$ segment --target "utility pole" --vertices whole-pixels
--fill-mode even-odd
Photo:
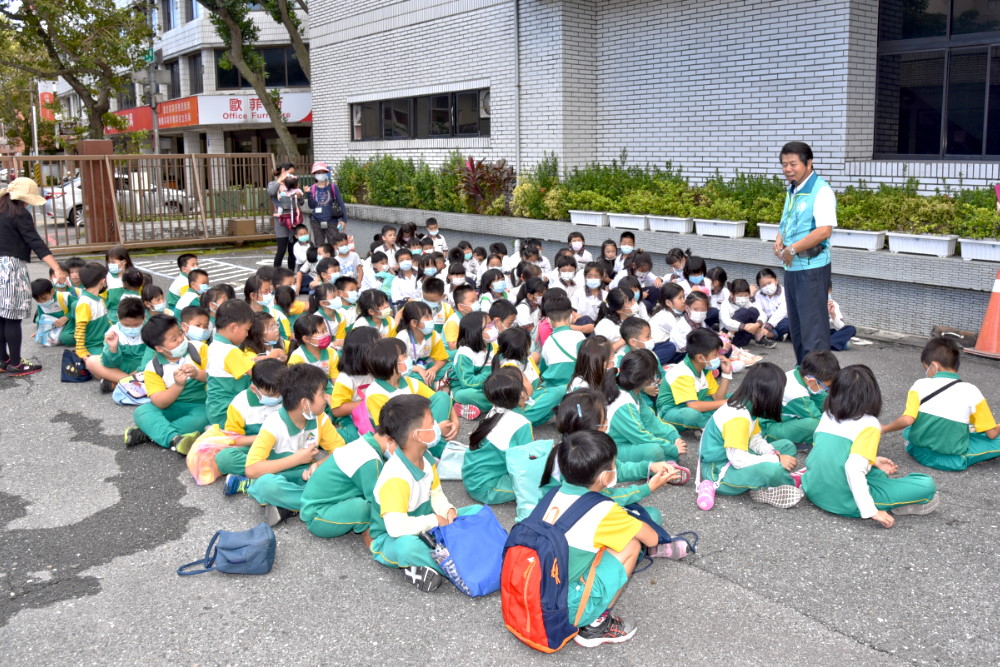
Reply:
[[[156,69],[154,44],[157,27],[154,23],[154,14],[152,2],[150,3],[148,13],[148,20],[152,35],[150,43],[150,47],[146,59],[148,63],[148,79],[149,101],[151,110],[153,137],[153,154],[160,154],[159,130],[157,106],[157,90],[159,86],[155,76]]]
[[[37,118],[38,114],[37,109],[37,103],[38,89],[37,82],[33,79],[30,93],[31,95],[31,112],[32,132],[33,140],[32,155],[39,156],[39,149],[38,126]]]

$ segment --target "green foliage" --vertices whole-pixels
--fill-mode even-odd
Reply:
[[[449,154],[449,158],[439,170],[435,186],[434,210],[449,212],[460,212],[464,210],[463,205],[459,197],[458,191],[460,182],[460,172],[464,159],[460,151],[456,150]]]
[[[569,210],[596,211],[601,212],[612,211],[616,206],[614,200],[598,192],[591,190],[584,190],[575,192],[569,192],[565,199]]]
[[[497,210],[497,199],[502,200],[501,215],[507,212],[507,199],[511,194],[516,180],[514,169],[503,159],[496,161],[476,160],[470,156],[459,169],[459,195],[468,212],[483,214],[488,210]]]
[[[558,159],[554,153],[543,152],[543,158],[536,166],[526,180],[534,184],[543,192],[547,191],[559,183],[559,168]]]
[[[514,216],[537,219],[545,219],[546,215],[544,203],[545,192],[533,182],[527,181],[516,186],[513,192],[511,211]]]
[[[962,238],[981,239],[995,239],[1000,240],[1000,219],[995,206],[992,208],[977,207],[967,203],[959,202],[956,207],[956,221],[951,233],[959,234]]]
[[[336,171],[336,183],[346,203],[367,203],[367,194],[368,190],[365,180],[364,167],[355,157],[350,157],[342,161]]]
[[[545,218],[556,220],[568,220],[570,206],[568,189],[558,184],[546,193],[543,201],[545,213]]]

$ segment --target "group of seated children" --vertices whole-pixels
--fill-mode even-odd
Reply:
[[[952,471],[998,455],[996,423],[977,388],[958,379],[959,349],[950,339],[932,339],[921,356],[929,377],[913,385],[903,417],[881,427],[882,396],[876,379],[866,366],[840,367],[831,351],[813,351],[787,373],[742,349],[753,342],[767,349],[788,334],[784,297],[774,272],[762,268],[752,285],[679,250],[669,253],[670,273],[655,277],[650,254],[637,249],[630,233],[604,243],[596,260],[585,250],[582,233],[574,232],[551,266],[538,241],[525,241],[517,261],[497,242],[487,251],[463,241],[450,251],[433,218],[422,237],[413,225],[384,229],[363,261],[341,231],[332,234],[334,243],[311,247],[306,229],[295,229],[298,271],[264,266],[246,280],[241,299],[228,284],[211,286],[195,255],[180,255],[180,275],[165,294],[133,266],[125,248],[109,249],[105,263],[66,261],[70,284],[32,283],[46,342],[72,345],[107,391],[140,377],[144,393],[124,438],[126,447],[150,442],[192,457],[204,456],[201,444],[222,434],[226,445],[210,453],[227,495],[246,493],[260,503],[271,526],[296,514],[315,536],[361,534],[376,562],[405,570],[407,580],[426,591],[441,585],[441,571],[419,534],[480,507],[455,508],[442,491],[436,463],[459,432],[460,419],[479,420],[458,467],[466,490],[478,504],[516,502],[519,521],[553,488],[559,489],[550,505],[563,511],[589,489],[608,497],[569,533],[571,574],[587,570],[602,547],[601,587],[590,594],[577,641],[586,646],[631,638],[635,626],[608,612],[644,548],[656,551],[653,528],[624,510],[666,484],[684,485],[692,475],[679,461],[689,447],[679,432],[701,433],[697,467],[720,495],[742,494],[779,507],[791,507],[804,496],[826,511],[892,525],[896,514],[928,514],[940,502],[933,479],[923,474],[892,478],[897,465],[877,453],[881,433],[906,428],[907,450],[922,464]],[[533,428],[554,419],[560,440],[536,440]],[[734,370],[751,366],[736,391],[730,390]],[[570,616],[575,619],[581,591],[578,585],[570,593]],[[647,506],[645,515],[658,524],[662,513]],[[797,452],[808,453],[807,466],[798,469]]]

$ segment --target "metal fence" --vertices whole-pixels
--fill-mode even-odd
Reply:
[[[39,182],[46,201],[44,206],[31,209],[39,232],[56,252],[78,252],[101,249],[118,244],[134,247],[150,247],[199,243],[237,242],[269,238],[272,233],[273,218],[265,187],[272,179],[274,158],[269,154],[181,154],[173,155],[39,156],[6,158],[2,166]]]

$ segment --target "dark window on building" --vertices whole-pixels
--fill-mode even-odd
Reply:
[[[309,82],[292,46],[286,49],[287,77],[286,85],[289,87],[305,87],[309,86]]]
[[[489,90],[485,89],[454,93],[353,104],[351,111],[353,140],[367,140],[413,138],[423,139],[462,136],[489,136],[490,129],[489,108]]]
[[[971,157],[987,155],[1000,158],[1000,3],[995,0],[880,0],[875,140],[875,156]]]
[[[135,85],[127,84],[124,90],[117,94],[117,104],[119,110],[123,109],[132,108],[137,106],[137,98]]]
[[[185,20],[190,21],[194,20],[200,17],[201,13],[201,6],[198,0],[184,0],[186,13]]]
[[[190,94],[194,95],[204,92],[204,71],[201,54],[190,55],[188,59],[190,90]]]
[[[291,47],[267,47],[258,49],[265,62],[265,82],[268,87],[307,87],[309,83]],[[229,70],[223,70],[219,64],[226,52],[220,49],[215,52],[217,76],[217,88],[222,89],[251,88],[250,84],[233,68]]]
[[[162,29],[164,33],[177,27],[178,23],[176,11],[176,4],[175,0],[161,0],[160,7],[160,16],[162,20]]]
[[[181,97],[181,85],[180,60],[174,60],[169,62],[165,63],[165,67],[170,74],[170,82],[168,86],[168,99],[173,99]]]

